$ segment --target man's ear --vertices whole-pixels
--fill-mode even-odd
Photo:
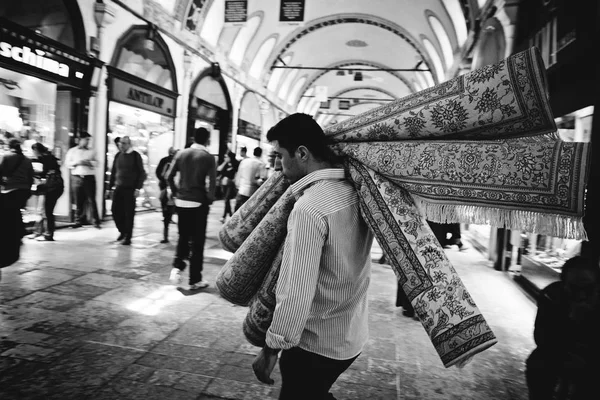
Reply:
[[[296,151],[299,158],[304,161],[308,160],[309,154],[309,150],[304,146],[302,145],[298,147]]]

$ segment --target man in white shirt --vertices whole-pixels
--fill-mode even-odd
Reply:
[[[68,150],[65,158],[67,166],[71,170],[73,190],[75,197],[77,209],[76,222],[75,228],[82,226],[84,214],[84,207],[87,201],[92,208],[95,227],[100,229],[100,221],[96,201],[96,190],[95,169],[97,162],[95,150],[88,148],[91,135],[85,131],[80,134],[78,145]]]
[[[253,363],[254,373],[261,382],[272,384],[271,374],[281,349],[280,368],[283,380],[279,400],[302,399],[334,399],[329,390],[340,374],[344,372],[360,354],[368,338],[368,317],[367,292],[370,280],[370,252],[373,236],[361,215],[358,196],[327,144],[327,140],[321,128],[311,116],[304,114],[293,114],[282,120],[269,131],[267,137],[281,158],[283,173],[290,182],[292,191],[297,200],[288,220],[288,231],[284,245],[284,252],[276,289],[276,305],[271,324],[266,334],[266,344]]]
[[[254,157],[250,158],[244,158],[240,163],[236,174],[235,181],[238,192],[236,199],[235,211],[237,211],[252,195],[267,178],[267,173],[265,163],[261,160],[262,150],[260,147],[256,147],[253,152]]]

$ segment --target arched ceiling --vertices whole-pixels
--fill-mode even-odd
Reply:
[[[450,71],[465,45],[470,25],[465,16],[476,3],[470,0],[306,0],[304,23],[292,25],[279,22],[280,0],[248,0],[248,23],[246,27],[222,25],[224,0],[177,0],[187,3],[183,17],[188,19],[193,16],[194,28],[206,45],[215,51],[222,51],[236,68],[248,74],[267,88],[271,98],[294,109],[313,114],[323,124],[341,120],[380,105],[382,101],[405,96],[451,78]],[[331,105],[328,110],[321,109],[313,94],[315,86],[326,86]],[[353,98],[349,110],[338,110],[336,99],[339,95]],[[357,72],[362,73],[362,80],[357,79]]]

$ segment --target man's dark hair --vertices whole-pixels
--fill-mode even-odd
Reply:
[[[18,154],[22,154],[21,142],[19,139],[15,138],[11,138],[8,143],[9,149],[16,150],[14,151]]]
[[[267,140],[271,141],[278,141],[279,146],[287,150],[292,157],[299,146],[305,146],[319,161],[336,162],[336,156],[329,147],[331,143],[329,139],[325,135],[321,127],[310,115],[301,113],[295,113],[283,119],[270,129],[267,134]]]
[[[88,132],[84,131],[82,131],[81,133],[80,131],[79,138],[83,139],[84,138],[91,138],[91,136]]]
[[[45,154],[49,152],[49,149],[41,143],[37,142],[31,146],[32,150],[39,152],[41,154]]]
[[[240,151],[243,152],[247,152],[247,148],[244,146],[242,147],[241,147]]]
[[[114,138],[114,144],[118,146],[119,142],[120,144],[121,138],[122,137],[118,137],[118,136]]]
[[[561,280],[564,282],[569,271],[576,270],[586,270],[591,271],[595,275],[597,283],[600,283],[600,268],[598,264],[598,261],[593,259],[582,256],[575,256],[566,261],[563,266],[561,270]]]
[[[255,147],[253,151],[253,155],[256,157],[261,157],[262,155],[262,149],[259,147]]]
[[[198,144],[200,144],[205,145],[208,140],[210,134],[208,130],[204,127],[200,127],[196,129],[194,136],[194,141]]]

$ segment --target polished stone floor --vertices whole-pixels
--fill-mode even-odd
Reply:
[[[56,232],[56,242],[25,241],[20,262],[3,270],[0,286],[0,399],[277,399],[280,379],[276,368],[274,386],[260,384],[253,375],[251,364],[257,349],[245,341],[240,327],[247,310],[224,301],[214,286],[195,293],[176,288],[167,282],[174,244],[161,244],[161,217],[158,212],[137,215],[133,245],[129,247],[114,243],[117,233],[112,223],[107,222],[100,231],[93,228],[65,229]],[[390,267],[374,263],[370,298],[371,338],[363,353],[346,373],[342,375],[332,390],[338,399],[527,399],[527,391],[524,381],[524,360],[533,347],[532,330],[536,307],[510,277],[494,270],[486,259],[472,247],[467,250],[447,249],[448,255],[499,339],[499,343],[476,357],[463,369],[443,367],[420,323],[404,316],[394,304],[397,285]],[[211,208],[204,275],[211,283],[229,255],[220,249],[217,239],[222,201]],[[176,226],[172,224],[171,241],[176,240]],[[373,251],[374,261],[380,257],[376,246]]]

